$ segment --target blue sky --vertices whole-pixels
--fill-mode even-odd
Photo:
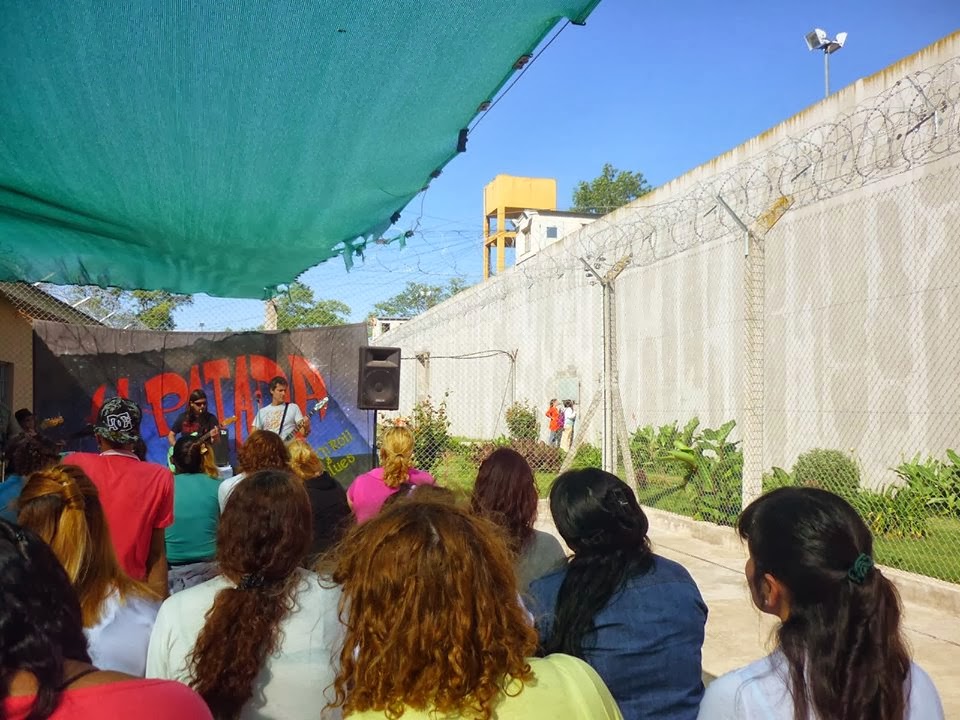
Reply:
[[[831,90],[837,90],[877,71],[960,28],[960,0],[915,0],[911,2],[847,0],[763,3],[752,0],[722,3],[691,0],[670,3],[635,0],[602,0],[584,27],[568,26],[471,133],[467,151],[453,160],[426,193],[409,204],[396,228],[417,230],[405,248],[375,245],[349,274],[338,259],[307,271],[302,278],[320,298],[340,299],[352,307],[352,320],[363,320],[374,303],[400,291],[410,281],[442,285],[457,275],[478,283],[481,277],[482,188],[498,173],[557,178],[559,208],[568,208],[575,183],[595,177],[605,162],[643,173],[652,185],[659,185],[733,147],[823,98],[823,54],[807,50],[802,35],[815,27],[849,34],[845,47],[831,57]],[[262,322],[262,303],[198,297],[195,305],[178,313],[178,326],[183,329],[252,328]]]

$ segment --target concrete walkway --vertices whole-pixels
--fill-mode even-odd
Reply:
[[[768,653],[772,647],[771,635],[776,620],[759,612],[752,603],[743,573],[747,554],[733,531],[653,509],[645,508],[651,523],[650,536],[655,552],[678,562],[686,567],[697,583],[709,609],[702,663],[705,674],[717,676],[748,663]],[[897,583],[904,601],[906,634],[915,661],[929,673],[939,690],[947,719],[960,716],[960,586],[885,569],[885,573]],[[546,501],[541,501],[538,528],[556,534]]]

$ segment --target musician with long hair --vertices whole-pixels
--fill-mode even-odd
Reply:
[[[331,696],[324,694],[334,677],[334,658],[344,634],[337,613],[340,589],[300,566],[312,540],[310,501],[300,479],[285,471],[265,470],[248,475],[234,490],[221,518],[217,538],[217,559],[222,575],[171,596],[160,610],[149,647],[147,676],[179,680],[190,685],[204,698],[217,720],[276,718],[287,720],[317,720]]]
[[[532,583],[530,593],[543,653],[567,653],[586,660],[602,676],[627,720],[663,719],[690,720],[696,718],[702,694],[701,655],[707,611],[695,581],[680,564],[653,553],[648,536],[648,521],[631,488],[613,474],[592,468],[561,473],[550,490],[550,509],[559,532],[574,554],[563,568]]]
[[[771,655],[716,679],[707,689],[698,716],[704,720],[731,720],[738,718],[773,720],[942,720],[944,714],[937,691],[928,675],[911,660],[903,635],[901,603],[895,586],[875,564],[872,534],[853,507],[841,497],[817,488],[785,487],[770,492],[751,503],[740,515],[736,528],[750,551],[744,572],[756,607],[781,621],[776,631],[777,647]]]
[[[210,434],[219,427],[219,419],[208,410],[208,400],[205,392],[201,389],[196,389],[189,394],[187,409],[175,419],[167,436],[169,444],[173,446],[179,436]]]
[[[131,578],[122,570],[116,558],[97,488],[79,467],[60,465],[30,474],[19,501],[19,524],[35,531],[52,549],[67,572],[80,600],[84,630],[88,639],[91,658],[98,667],[144,676],[148,640],[162,599],[146,585]]]
[[[532,658],[538,639],[517,596],[518,588],[509,551],[498,526],[464,508],[446,502],[418,501],[417,492],[383,509],[377,516],[357,527],[343,540],[334,579],[344,588],[340,611],[347,628],[339,659],[333,706],[352,719],[395,718],[422,720],[429,718],[462,718],[477,719],[564,718],[568,720],[614,720],[622,717],[611,695],[595,672],[583,661],[564,655]]]

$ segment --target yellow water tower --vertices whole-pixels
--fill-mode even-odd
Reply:
[[[483,271],[484,280],[491,276],[491,249],[496,247],[496,274],[501,273],[505,268],[505,251],[507,247],[514,247],[516,231],[507,227],[508,221],[515,219],[525,210],[556,210],[556,179],[520,177],[501,174],[495,177],[484,189],[484,229],[483,252],[484,256]]]

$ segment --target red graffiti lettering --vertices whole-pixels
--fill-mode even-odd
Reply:
[[[217,418],[223,418],[227,415],[224,410],[223,397],[221,382],[230,378],[230,366],[226,357],[208,361],[203,363],[203,373],[205,382],[212,385]]]
[[[187,382],[179,374],[168,372],[154,376],[144,383],[144,390],[145,400],[154,417],[159,437],[166,436],[170,431],[164,416],[165,412],[177,411],[185,405],[189,394]],[[174,395],[176,399],[174,404],[168,408],[164,406],[163,401],[169,395]]]
[[[237,441],[242,443],[246,436],[252,429],[252,425],[255,414],[255,410],[250,389],[250,381],[246,356],[238,356],[236,359],[234,383],[234,414],[237,418]]]
[[[288,355],[291,371],[293,401],[297,403],[303,412],[307,412],[308,400],[318,401],[328,396],[323,378],[317,369],[303,356]],[[324,417],[326,413],[326,406],[320,412],[320,418]]]

